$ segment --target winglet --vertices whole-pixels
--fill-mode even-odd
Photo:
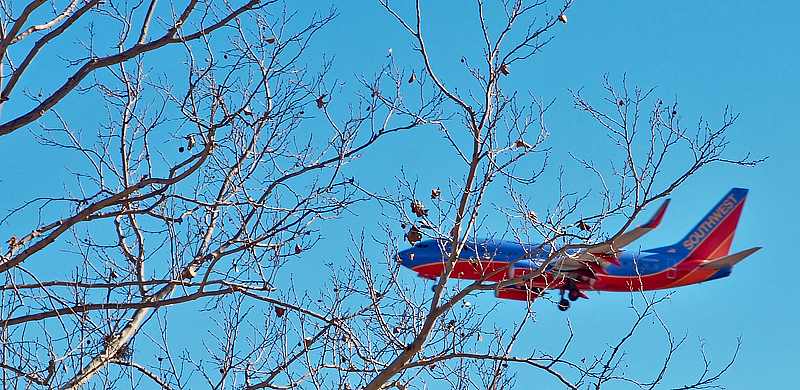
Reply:
[[[614,240],[613,239],[614,250],[617,250],[628,245],[659,225],[665,213],[667,207],[670,201],[668,198],[659,208],[653,216],[645,224],[640,226],[621,235]]]
[[[656,228],[660,223],[670,202],[670,199],[667,199],[660,207],[653,216],[648,222],[644,224],[639,226],[641,228],[645,228],[649,229]]]

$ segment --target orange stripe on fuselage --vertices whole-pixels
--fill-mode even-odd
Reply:
[[[668,277],[669,269],[650,274],[638,276],[624,276],[604,275],[594,284],[593,288],[597,290],[608,291],[613,291],[650,290],[657,290],[697,283],[704,281],[714,274],[717,270],[709,270],[698,267],[701,262],[680,263],[676,269],[674,278]]]
[[[681,264],[692,264],[689,272],[681,278],[662,288],[669,288],[698,283],[704,281],[714,274],[718,270],[701,268],[699,266],[707,261],[726,256],[728,254],[730,246],[732,242],[735,231],[731,231],[729,235],[725,238],[715,250],[713,250],[708,258],[704,259],[692,259],[686,260]]]

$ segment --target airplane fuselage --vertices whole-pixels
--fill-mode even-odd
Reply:
[[[620,265],[612,264],[603,269],[595,266],[589,271],[584,269],[568,270],[555,270],[550,267],[545,267],[546,272],[525,283],[526,287],[549,289],[560,289],[567,279],[556,276],[562,274],[573,279],[577,287],[581,290],[614,291],[651,290],[665,289],[698,283],[727,276],[731,273],[731,267],[717,270],[699,267],[709,259],[685,259],[666,253],[658,253],[658,249],[643,251],[624,251],[617,260]],[[543,250],[536,252],[528,258],[520,259],[529,251],[538,245],[523,245],[508,241],[478,240],[475,245],[468,245],[462,252],[451,276],[460,279],[477,280],[491,274],[486,280],[493,283],[527,275],[539,268],[547,257],[547,251]],[[416,244],[413,248],[400,252],[400,259],[403,265],[425,278],[434,279],[440,277],[447,259],[446,248],[434,240],[426,240]],[[515,263],[503,271],[497,271],[506,267],[510,261]]]

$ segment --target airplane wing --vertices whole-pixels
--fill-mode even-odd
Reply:
[[[662,219],[670,200],[668,198],[660,207],[648,222],[620,235],[614,239],[608,240],[567,256],[555,261],[552,266],[552,269],[562,271],[569,271],[587,268],[586,263],[595,263],[605,268],[610,264],[620,265],[617,259],[621,253],[621,249],[633,242],[658,226]]]

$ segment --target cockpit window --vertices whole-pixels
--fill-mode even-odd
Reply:
[[[415,247],[422,248],[426,248],[430,245],[426,244],[418,243],[420,244],[415,245]]]

